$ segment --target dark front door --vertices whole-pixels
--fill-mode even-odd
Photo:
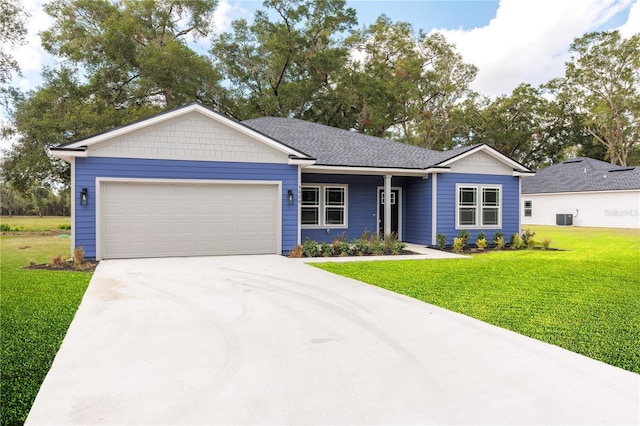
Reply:
[[[391,232],[395,233],[399,238],[399,213],[400,195],[398,189],[391,189]],[[384,204],[386,200],[384,198],[384,189],[378,189],[378,198],[379,202],[378,211],[378,231],[380,235],[384,235]]]

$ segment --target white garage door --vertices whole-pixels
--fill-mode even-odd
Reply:
[[[202,183],[151,183],[102,181],[100,185],[100,232],[98,244],[101,248],[100,258],[126,258],[276,253],[278,246],[279,186],[274,184]]]

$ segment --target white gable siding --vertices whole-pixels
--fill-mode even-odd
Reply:
[[[513,170],[487,153],[481,152],[477,152],[458,160],[451,164],[450,171],[454,173],[484,174],[499,175],[513,175]]]
[[[556,225],[556,214],[574,214],[573,225],[587,227],[630,228],[640,229],[640,191],[628,191],[593,192],[573,193],[537,194],[539,195],[521,194],[521,211],[524,211],[524,201],[532,201],[532,217],[522,217],[522,225]]]
[[[139,158],[162,159],[268,163],[288,163],[288,156],[223,124],[204,116],[196,111],[192,113],[140,130],[89,147],[88,156],[128,158]]]

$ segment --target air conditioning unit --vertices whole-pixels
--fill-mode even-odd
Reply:
[[[572,226],[573,224],[573,214],[556,214],[556,225],[563,226]]]

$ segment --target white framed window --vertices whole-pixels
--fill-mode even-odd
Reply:
[[[524,203],[524,216],[527,217],[532,217],[532,201],[530,200],[525,200]]]
[[[490,185],[458,184],[456,187],[456,229],[491,228],[501,228],[502,206],[502,185]]]
[[[300,223],[303,228],[326,227],[336,228],[341,227],[347,227],[347,207],[348,185],[322,184],[304,184],[301,189],[302,195],[301,202]]]

